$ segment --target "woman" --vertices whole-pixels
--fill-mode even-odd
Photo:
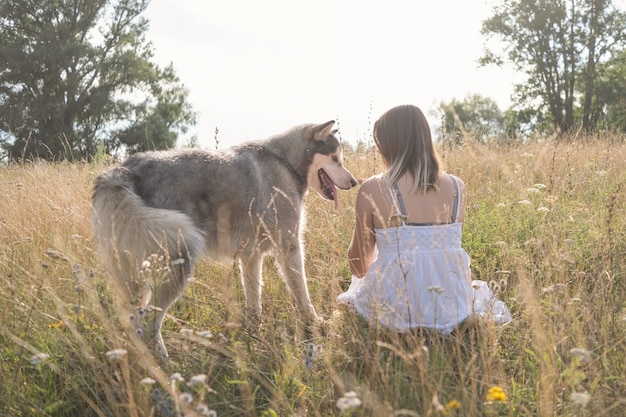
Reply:
[[[348,291],[338,297],[339,301],[350,306],[372,324],[399,331],[422,328],[449,333],[473,313],[495,313],[495,318],[501,322],[510,321],[510,314],[505,305],[495,299],[483,281],[471,282],[470,259],[461,245],[466,196],[463,180],[444,172],[433,144],[427,120],[419,108],[411,105],[402,105],[388,110],[374,124],[373,137],[387,169],[384,173],[371,177],[362,183],[356,201],[356,223],[348,254],[353,280]]]

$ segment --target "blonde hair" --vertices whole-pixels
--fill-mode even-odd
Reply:
[[[438,180],[441,163],[433,144],[429,125],[423,113],[418,107],[411,105],[402,105],[393,108],[384,113],[375,123],[373,129],[373,138],[381,154],[389,166],[387,171],[383,174],[382,179],[387,187],[392,186],[404,173],[408,172],[413,180],[410,193],[416,193],[439,189]]]

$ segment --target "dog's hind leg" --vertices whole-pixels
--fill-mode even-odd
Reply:
[[[161,333],[161,327],[167,311],[172,304],[182,295],[186,288],[193,269],[193,265],[189,265],[189,260],[184,258],[184,263],[179,263],[182,259],[170,263],[170,271],[156,287],[152,291],[151,298],[147,301],[146,306],[148,313],[147,328],[148,336],[163,357],[167,357],[168,355]]]

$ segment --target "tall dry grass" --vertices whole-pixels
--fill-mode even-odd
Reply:
[[[369,415],[440,416],[613,416],[626,414],[624,361],[626,329],[624,269],[624,199],[626,172],[626,149],[615,135],[564,142],[537,142],[506,146],[467,145],[439,150],[448,171],[465,180],[469,196],[463,244],[471,257],[474,277],[488,281],[513,312],[514,321],[502,330],[488,325],[454,338],[405,336],[375,331],[340,308],[334,299],[350,282],[346,253],[352,230],[355,190],[341,193],[341,209],[337,212],[313,194],[308,196],[308,226],[305,236],[307,274],[314,306],[329,322],[325,335],[302,342],[291,299],[269,258],[264,273],[263,326],[258,337],[251,337],[240,329],[244,298],[234,266],[202,263],[188,292],[171,310],[163,331],[171,357],[169,363],[159,363],[134,330],[142,315],[120,311],[96,255],[90,227],[90,186],[103,165],[38,164],[0,167],[0,378],[0,414],[12,416],[150,416],[189,415],[298,416]],[[381,168],[376,152],[346,152],[346,164],[357,177],[367,177]],[[161,274],[158,261],[148,273]]]

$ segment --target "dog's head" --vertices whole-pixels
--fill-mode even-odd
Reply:
[[[308,185],[320,195],[324,198],[335,202],[335,209],[338,209],[339,203],[337,192],[337,188],[347,190],[357,185],[357,182],[351,173],[343,166],[341,145],[335,135],[338,130],[333,130],[335,121],[330,121],[320,125],[315,125],[310,127],[311,139],[313,145],[312,149],[308,149],[309,152],[314,152],[312,161],[308,171]]]

